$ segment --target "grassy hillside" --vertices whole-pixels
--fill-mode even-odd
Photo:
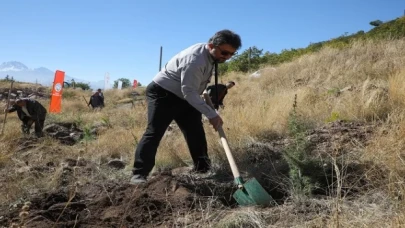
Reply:
[[[393,39],[400,39],[405,37],[405,17],[402,17],[383,23],[378,26],[376,26],[367,32],[359,31],[353,34],[344,34],[336,38],[325,41],[315,42],[303,48],[284,49],[279,53],[271,53],[257,47],[251,47],[250,60],[249,62],[249,49],[247,49],[240,54],[234,57],[230,61],[225,64],[220,65],[220,73],[225,74],[226,72],[237,71],[245,72],[249,71],[252,72],[264,66],[269,65],[276,66],[283,63],[292,61],[304,55],[315,53],[326,47],[341,49],[349,46],[358,41]]]
[[[340,170],[343,175],[348,172],[346,163],[372,164],[357,174],[357,179],[360,183],[363,176],[369,178],[369,182],[360,191],[364,197],[377,193],[387,196],[387,200],[399,210],[393,214],[385,212],[382,206],[375,212],[377,217],[373,218],[367,213],[365,221],[359,221],[360,217],[354,218],[345,213],[354,213],[348,208],[342,211],[338,222],[331,218],[329,225],[339,223],[345,227],[379,227],[390,223],[389,227],[399,227],[404,223],[405,215],[401,210],[404,204],[403,199],[405,167],[404,156],[405,100],[405,39],[389,39],[385,40],[369,40],[352,42],[344,48],[325,47],[315,53],[301,56],[290,62],[281,64],[276,67],[271,66],[263,68],[261,78],[249,78],[249,74],[229,73],[224,80],[237,79],[237,89],[230,92],[224,113],[225,124],[231,129],[232,141],[240,145],[250,140],[260,141],[270,136],[270,140],[276,136],[286,137],[291,134],[291,113],[295,111],[295,124],[304,127],[307,133],[329,122],[337,121],[370,123],[377,126],[366,146],[360,144],[355,140],[351,141],[352,147],[346,154],[339,156],[329,154],[322,158],[324,162],[340,161],[340,165],[335,166],[335,171]],[[310,148],[299,149],[300,141],[296,140],[297,159],[313,154]],[[341,179],[341,185],[350,188],[349,182],[351,178],[347,175]],[[330,197],[342,202],[350,200],[335,193]],[[340,150],[339,144],[329,146]],[[301,181],[305,180],[305,176],[301,176]],[[315,166],[309,168],[315,170]]]
[[[377,27],[365,35],[380,38],[376,39],[355,39],[336,46],[341,40],[336,39],[322,45],[317,51],[305,51],[291,60],[265,66],[259,78],[250,78],[248,73],[232,72],[224,75],[221,80],[234,80],[236,85],[228,94],[224,102],[226,108],[221,111],[225,130],[232,149],[242,172],[258,177],[263,185],[270,183],[269,191],[280,188],[285,195],[277,200],[279,205],[269,208],[218,208],[211,205],[203,205],[205,219],[195,224],[205,227],[403,227],[405,223],[404,200],[405,178],[405,39],[377,34],[392,34],[393,29],[403,35],[403,27],[396,25],[404,23],[404,17]],[[96,126],[102,126],[95,137],[86,137],[79,143],[72,146],[61,145],[58,141],[48,137],[27,151],[21,151],[19,121],[14,113],[8,116],[4,134],[0,139],[0,167],[2,174],[0,201],[0,205],[12,205],[40,192],[49,192],[57,188],[67,158],[78,158],[97,163],[97,171],[85,176],[76,175],[73,181],[76,189],[84,187],[80,183],[91,183],[97,176],[107,180],[126,180],[132,167],[134,149],[146,126],[146,107],[144,102],[138,100],[132,107],[132,90],[110,90],[105,92],[106,108],[99,112],[92,112],[86,105],[83,96],[88,100],[89,92],[65,88],[62,106],[63,112],[59,114],[49,114],[45,125],[60,122],[73,122],[86,132]],[[155,172],[191,164],[187,146],[180,132],[173,125],[173,130],[166,134],[159,147]],[[210,155],[216,172],[229,174],[229,167],[217,135],[209,125],[205,124]],[[105,168],[105,163],[114,158],[124,161],[127,167],[121,172],[115,172]],[[25,170],[28,165],[32,167],[46,166],[55,163],[55,172],[39,172],[34,169]],[[342,131],[335,131],[335,126],[346,126]],[[39,100],[47,107],[48,100]],[[144,91],[140,88],[136,91],[142,95]],[[187,227],[187,223],[181,223],[180,227]]]

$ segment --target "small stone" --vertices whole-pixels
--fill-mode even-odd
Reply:
[[[125,163],[122,161],[118,159],[113,159],[115,160],[111,160],[108,162],[108,166],[114,168],[118,169],[122,169],[125,168]]]

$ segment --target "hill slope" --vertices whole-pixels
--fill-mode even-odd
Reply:
[[[246,208],[236,206],[230,195],[235,191],[232,175],[217,133],[204,121],[210,156],[213,161],[213,173],[205,175],[191,174],[185,169],[173,169],[190,165],[190,155],[180,130],[173,124],[160,143],[155,170],[148,184],[132,187],[128,183],[134,158],[133,151],[147,124],[146,104],[134,97],[131,90],[105,91],[106,108],[99,112],[90,112],[82,98],[90,95],[86,92],[66,89],[61,114],[49,114],[45,124],[53,129],[66,129],[47,132],[47,137],[39,139],[22,137],[19,128],[20,123],[15,115],[8,115],[5,134],[0,138],[0,191],[0,226],[8,227],[13,223],[30,227],[61,226],[74,227],[240,227],[402,227],[405,223],[404,205],[405,173],[405,39],[372,40],[355,41],[340,48],[322,47],[319,51],[298,57],[294,61],[264,68],[259,78],[250,78],[249,74],[232,72],[224,76],[223,80],[235,80],[237,85],[229,92],[224,102],[226,108],[220,110],[226,134],[239,167],[245,178],[255,177],[275,199],[275,204],[267,208],[250,207]],[[67,144],[61,142],[72,135],[78,137]],[[23,207],[27,200],[31,207]]]

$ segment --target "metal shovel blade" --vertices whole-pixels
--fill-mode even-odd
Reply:
[[[239,205],[246,206],[260,205],[265,206],[270,206],[273,201],[272,197],[267,193],[267,192],[259,183],[254,177],[243,183],[243,188],[237,190],[233,195],[234,199],[236,200]]]
[[[226,155],[231,167],[232,173],[235,179],[235,183],[240,187],[233,195],[238,204],[243,206],[256,205],[260,205],[267,206],[272,204],[273,200],[272,198],[266,191],[259,183],[254,177],[246,182],[243,181],[236,164],[227,141],[224,130],[223,130],[222,126],[219,126],[218,131],[223,146],[225,151]],[[208,105],[214,109],[211,99],[206,92],[204,93],[204,97]],[[217,79],[217,71],[215,71],[215,76]]]

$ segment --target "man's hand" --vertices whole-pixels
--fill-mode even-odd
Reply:
[[[217,132],[218,130],[218,128],[223,125],[223,121],[221,117],[219,115],[215,117],[210,119],[209,120],[210,123]]]

